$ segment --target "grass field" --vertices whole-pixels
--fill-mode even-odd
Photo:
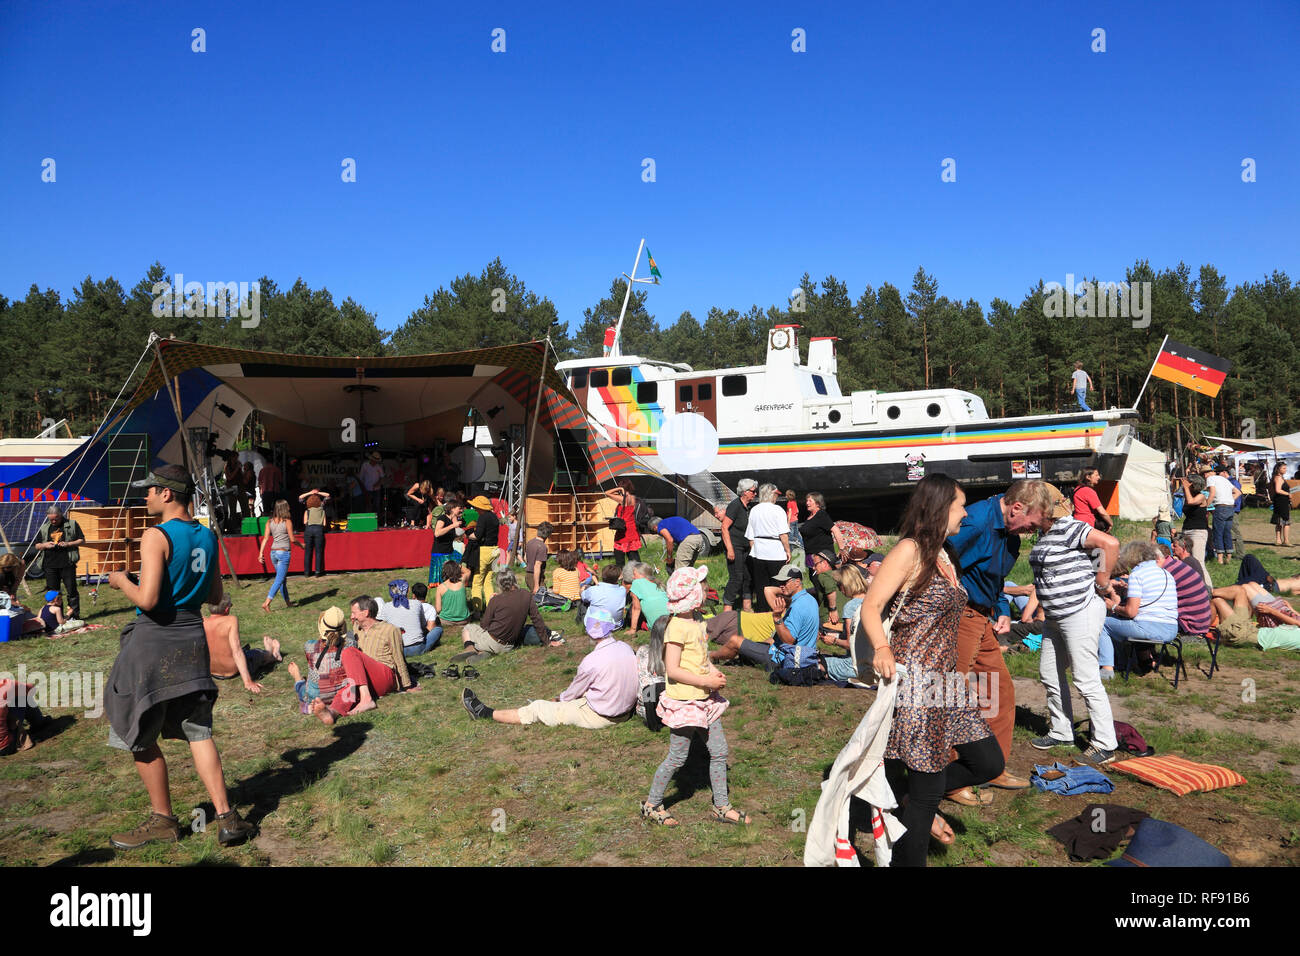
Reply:
[[[106,746],[107,720],[56,709],[57,731],[30,751],[0,759],[0,860],[11,865],[227,863],[248,866],[339,863],[422,865],[670,864],[791,865],[801,862],[804,833],[824,774],[873,698],[869,691],[771,686],[755,668],[727,669],[729,709],[723,721],[731,748],[729,779],[734,802],[756,818],[751,828],[723,827],[706,819],[709,801],[705,754],[696,752],[666,798],[683,825],[673,831],[641,821],[637,810],[668,741],[634,720],[603,732],[471,722],[458,702],[463,681],[430,679],[419,692],[381,699],[379,709],[329,727],[299,713],[289,674],[282,665],[264,679],[260,697],[246,692],[238,681],[223,682],[215,713],[216,737],[233,803],[262,827],[259,839],[237,849],[220,849],[212,831],[191,834],[180,843],[123,854],[108,847],[108,834],[140,823],[149,805],[129,757]],[[1181,798],[1112,772],[1115,792],[1099,801],[1130,805],[1184,826],[1225,850],[1237,864],[1300,864],[1300,727],[1300,654],[1226,648],[1219,654],[1223,671],[1206,680],[1207,649],[1188,647],[1189,676],[1176,691],[1159,675],[1111,685],[1116,717],[1134,724],[1159,752],[1231,766],[1248,778],[1245,787]],[[943,804],[958,838],[952,847],[932,849],[931,865],[1069,865],[1062,847],[1043,832],[1097,799],[999,791],[993,806],[978,810]],[[417,570],[289,580],[297,608],[261,613],[265,578],[235,592],[243,639],[255,644],[271,633],[299,663],[319,611],[359,594],[386,593],[385,581],[402,574],[418,581],[426,572]],[[102,671],[106,675],[117,652],[118,630],[132,613],[119,594],[104,586],[95,601],[83,590],[83,618],[110,628],[54,641],[38,638],[0,644],[0,671]],[[527,648],[480,665],[482,678],[470,684],[492,706],[516,706],[563,690],[590,645],[566,613],[551,618],[569,639],[563,648]],[[1017,685],[1018,719],[1010,769],[1024,775],[1046,758],[1027,744],[1045,726],[1035,652],[1008,657]],[[165,741],[176,813],[187,822],[194,807],[213,815],[184,744]],[[1244,525],[1248,546],[1275,574],[1296,575],[1298,552],[1276,554],[1265,518],[1251,516]],[[1217,584],[1234,582],[1237,568],[1210,566]],[[439,648],[422,658],[441,667],[458,648]],[[714,557],[709,582],[721,587],[726,573]],[[1149,526],[1129,525],[1120,539],[1146,533]],[[1011,577],[1029,580],[1023,558]]]

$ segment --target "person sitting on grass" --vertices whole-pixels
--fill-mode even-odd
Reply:
[[[403,653],[408,658],[426,653],[438,645],[444,630],[438,623],[438,615],[435,606],[427,601],[428,587],[421,582],[415,582],[410,585],[410,594],[414,602],[418,603],[427,626],[422,642],[408,645],[404,643]]]
[[[436,614],[443,627],[465,624],[470,618],[470,612],[460,564],[452,559],[443,563],[443,580],[439,583],[435,592],[434,603]]]
[[[617,565],[610,564],[600,570],[600,583],[594,583],[583,589],[580,596],[582,611],[585,619],[586,612],[595,608],[600,608],[610,614],[621,627],[624,621],[629,592],[620,583],[622,572]]]
[[[59,591],[50,590],[44,593],[45,604],[40,613],[39,617],[44,627],[46,634],[50,636],[57,636],[84,626],[85,622],[74,617],[65,617],[62,606],[62,597]]]
[[[778,571],[773,579],[779,588],[773,596],[771,616],[775,624],[774,640],[768,652],[774,669],[801,668],[818,664],[817,640],[819,628],[819,617],[816,599],[803,586],[803,569],[794,564],[787,564]]]
[[[343,648],[339,656],[343,669],[354,685],[352,689],[340,692],[328,708],[320,699],[312,703],[311,710],[326,725],[334,724],[336,717],[377,709],[376,699],[397,692],[418,690],[420,686],[411,679],[402,650],[401,631],[394,625],[377,620],[378,606],[372,597],[362,595],[354,598],[350,604],[357,646]]]
[[[314,713],[314,705],[318,701],[329,707],[341,691],[353,689],[354,685],[343,667],[341,657],[344,648],[356,648],[355,636],[347,631],[347,620],[342,609],[332,605],[318,617],[318,640],[307,642],[304,647],[309,672],[305,678],[295,661],[289,660],[287,669],[295,683],[295,690],[300,702],[300,710],[304,715]]]
[[[851,652],[853,637],[857,629],[859,614],[869,583],[859,569],[852,564],[832,571],[832,578],[839,591],[846,599],[843,609],[842,628],[838,631],[822,631],[821,638],[824,643]],[[850,653],[846,656],[821,655],[821,664],[828,678],[845,681],[856,680],[858,675]]]
[[[224,680],[240,677],[246,690],[260,694],[263,687],[255,680],[282,658],[279,641],[269,636],[263,636],[263,649],[254,649],[246,644],[241,645],[238,618],[231,612],[232,602],[229,593],[223,593],[221,600],[210,608],[210,613],[203,623],[209,651],[210,671],[214,678]]]
[[[581,594],[580,573],[576,570],[580,553],[575,550],[562,550],[557,556],[556,561],[557,565],[553,573],[552,585],[551,590],[567,600],[574,602],[579,601]]]
[[[541,646],[544,634],[549,636],[549,646],[561,646],[563,642],[559,631],[550,631],[530,593],[518,587],[518,580],[514,572],[509,569],[497,572],[497,592],[490,600],[481,622],[467,624],[462,633],[463,651],[451,659],[453,663],[463,661],[474,663],[523,646]]]
[[[25,564],[17,554],[10,552],[0,555],[0,614],[9,615],[11,634],[16,637],[23,634],[38,633],[44,630],[44,623],[18,600],[18,589],[24,578],[26,568]]]
[[[606,611],[594,607],[584,622],[586,632],[594,643],[594,648],[582,661],[571,684],[553,701],[535,700],[517,710],[494,709],[487,706],[467,687],[462,691],[462,702],[472,719],[492,719],[499,723],[528,725],[538,721],[548,726],[570,725],[589,729],[605,728],[628,719],[634,711],[639,686],[636,657],[630,646],[610,636],[622,624]]]
[[[649,630],[660,617],[668,613],[668,599],[666,593],[654,583],[654,568],[645,562],[633,561],[626,564],[622,574],[624,584],[631,596],[631,609],[629,629],[635,634],[641,626]]]
[[[411,588],[407,579],[396,579],[388,583],[390,599],[382,604],[378,616],[379,620],[392,624],[402,632],[403,656],[408,658],[425,653],[433,648],[441,638],[442,630],[435,625],[432,618],[426,617],[423,603],[417,600],[413,602],[410,597]]]

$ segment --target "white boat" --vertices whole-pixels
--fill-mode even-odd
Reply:
[[[47,428],[34,438],[10,438],[0,439],[0,487],[27,477],[59,461],[82,445],[88,436],[78,437],[55,437],[56,430],[62,427],[66,428],[66,421],[61,421]]]
[[[671,472],[659,459],[656,438],[672,416],[693,411],[715,427],[720,449],[707,473],[684,478],[710,500],[718,500],[712,477],[729,487],[745,476],[799,491],[821,491],[841,510],[859,510],[904,494],[927,473],[943,472],[958,480],[977,498],[1001,490],[1019,477],[1038,477],[1066,486],[1076,483],[1084,466],[1099,467],[1103,480],[1119,480],[1135,431],[1136,409],[1115,409],[991,419],[980,396],[951,387],[901,392],[858,391],[844,396],[837,381],[836,338],[812,337],[805,362],[800,353],[797,325],[778,325],[768,331],[764,365],[699,371],[689,365],[620,354],[616,326],[606,357],[562,361],[556,367],[581,402],[597,444],[623,447],[649,465],[647,472]]]

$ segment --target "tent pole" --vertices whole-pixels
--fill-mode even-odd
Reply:
[[[523,509],[525,513],[528,494],[528,473],[532,463],[532,458],[535,447],[535,436],[540,410],[544,395],[546,366],[551,348],[550,336],[548,331],[545,342],[540,375],[538,381],[538,389],[522,471]]]
[[[185,428],[179,400],[179,382],[168,375],[160,347],[160,338],[153,334],[153,344],[156,358],[164,379],[164,388],[167,392],[177,421],[184,465],[187,471],[193,476],[195,472],[190,462],[189,438]],[[216,511],[215,503],[209,499],[209,527],[214,531],[221,553],[225,556],[230,575],[237,586],[241,587],[234,565],[226,548]],[[203,472],[205,497],[209,495],[210,479],[206,457],[203,461]],[[175,381],[175,393],[171,386]]]

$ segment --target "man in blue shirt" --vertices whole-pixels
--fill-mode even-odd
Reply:
[[[704,540],[702,533],[688,520],[679,516],[673,516],[659,521],[655,529],[656,533],[665,540],[665,565],[676,547],[673,570],[693,566],[696,559],[703,556]]]
[[[1013,483],[1007,492],[966,506],[967,513],[958,532],[947,540],[956,552],[961,585],[967,591],[967,605],[959,622],[957,672],[973,672],[992,684],[985,693],[989,704],[980,709],[1003,752],[1009,762],[1015,715],[1014,687],[996,636],[1010,630],[1010,604],[1002,588],[1020,553],[1020,534],[1034,531],[1052,508],[1055,488],[1039,480],[1021,480]],[[1030,782],[1005,771],[987,785],[1011,789],[1027,788]]]
[[[778,601],[783,607],[774,608],[772,614],[775,625],[775,632],[769,654],[775,669],[813,666],[818,661],[817,642],[820,616],[816,598],[803,588],[802,571],[797,565],[787,564],[773,578],[779,584]]]
[[[181,833],[180,821],[172,814],[168,769],[157,739],[161,736],[188,740],[195,768],[217,812],[218,844],[229,847],[250,839],[257,831],[229,803],[220,757],[212,737],[212,706],[218,693],[210,675],[209,651],[200,610],[202,603],[220,603],[223,593],[214,533],[191,518],[189,510],[194,484],[188,472],[179,466],[165,464],[131,486],[144,491],[147,513],[162,517],[160,525],[146,529],[140,543],[140,576],[113,570],[108,582],[137,607],[137,617],[124,628],[120,651],[110,674],[105,709],[110,722],[109,745],[130,751],[151,803],[151,816],[138,828],[111,835],[112,846],[128,851],[156,841],[177,842]]]
[[[621,584],[621,572],[617,565],[609,564],[602,569],[600,583],[590,585],[582,590],[578,610],[579,619],[583,621],[589,608],[601,608],[622,624],[628,599],[628,591]]]

